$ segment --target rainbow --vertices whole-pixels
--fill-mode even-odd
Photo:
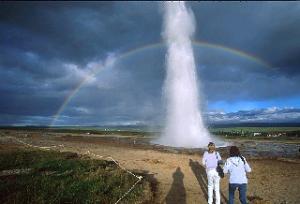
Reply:
[[[215,49],[223,51],[246,59],[268,68],[272,67],[269,63],[255,56],[250,54],[243,51],[217,44],[201,41],[193,41],[193,45],[197,47],[202,47]],[[56,122],[60,115],[71,100],[81,88],[89,79],[97,74],[102,70],[100,69],[95,69],[92,73],[80,82],[68,96],[67,96],[62,104],[56,113],[53,117],[53,119],[50,125],[48,126],[54,126],[55,122]],[[157,42],[159,43],[150,44],[140,47],[132,49],[118,56],[117,60],[120,60],[126,58],[135,54],[143,51],[160,47],[165,46],[165,42]]]

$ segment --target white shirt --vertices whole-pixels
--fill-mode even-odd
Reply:
[[[234,184],[244,184],[248,182],[246,175],[246,172],[251,172],[251,169],[245,158],[243,156],[245,163],[243,161],[240,157],[231,157],[227,159],[225,164],[224,167],[224,173],[229,173],[230,176],[229,183]]]
[[[221,157],[219,153],[214,151],[215,152],[210,153],[207,151],[205,151],[205,152],[202,159],[202,163],[206,168],[206,170],[212,169],[216,169],[217,165],[218,165],[218,161],[221,160]]]

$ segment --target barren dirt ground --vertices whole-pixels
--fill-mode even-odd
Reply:
[[[57,147],[61,151],[70,151],[85,154],[87,151],[105,157],[112,157],[127,169],[134,170],[143,170],[153,174],[157,182],[157,188],[155,194],[155,202],[171,204],[178,203],[198,203],[202,204],[206,203],[207,195],[207,183],[205,171],[201,164],[201,156],[194,154],[180,154],[164,152],[150,149],[146,149],[132,145],[127,145],[111,142],[81,139],[83,137],[70,137],[70,134],[62,134],[42,135],[42,133],[34,133],[30,134],[26,133],[9,131],[11,132],[1,133],[0,141],[2,149],[4,144],[20,144],[21,141],[38,146],[65,145],[62,147]],[[250,203],[291,203],[295,204],[300,203],[300,163],[299,158],[291,161],[272,159],[253,159],[248,161],[253,170],[249,175],[248,193],[247,193]],[[228,196],[228,179],[226,176],[221,182],[221,193],[222,203],[226,203]],[[236,193],[236,201],[239,197]]]

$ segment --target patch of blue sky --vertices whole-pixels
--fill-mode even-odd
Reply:
[[[245,110],[262,109],[274,107],[279,108],[300,108],[300,96],[295,96],[297,97],[284,98],[256,101],[244,101],[246,100],[237,101],[231,102],[233,101],[224,101],[226,100],[211,102],[213,103],[208,104],[208,109],[209,111],[213,110],[220,111],[227,113],[232,112],[236,112],[241,110]]]

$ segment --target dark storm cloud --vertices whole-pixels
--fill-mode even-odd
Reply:
[[[122,48],[129,49],[138,46],[147,42],[152,42],[160,39],[159,33],[161,18],[157,13],[156,4],[150,3],[146,5],[142,3],[112,3],[106,2],[92,3],[68,2],[56,3],[52,2],[46,3],[33,3],[17,2],[13,3],[5,2],[1,7],[1,14],[0,18],[5,30],[2,30],[1,36],[4,36],[4,43],[9,46],[15,46],[24,50],[31,50],[38,53],[47,58],[55,58],[76,63],[81,63],[89,61],[95,57],[104,56],[107,52]],[[150,9],[154,16],[150,16],[146,9]]]
[[[298,92],[300,76],[296,74],[292,76],[285,75],[279,70],[260,64],[257,60],[249,59],[239,55],[218,50],[214,50],[205,48],[196,48],[195,51],[196,59],[201,86],[202,97],[207,99],[209,104],[210,103],[221,100],[231,102],[238,100],[248,100],[252,101],[263,100],[273,100],[288,97],[299,97],[299,92]]]
[[[2,51],[0,54],[0,69],[2,81],[1,92],[2,97],[6,97],[5,93],[9,92],[8,98],[12,98],[13,92],[16,96],[12,99],[17,99],[18,94],[23,93],[23,107],[33,103],[30,99],[32,95],[37,96],[36,104],[39,102],[38,97],[43,101],[47,101],[46,95],[50,95],[58,100],[55,104],[62,103],[63,99],[69,95],[88,74],[88,71],[81,73],[80,69],[86,69],[88,63],[101,59],[105,60],[108,54],[112,52],[122,52],[149,42],[157,42],[160,38],[160,33],[156,31],[160,29],[161,15],[155,15],[151,17],[147,11],[150,7],[151,12],[157,13],[157,4],[124,3],[96,2],[83,3],[79,2],[60,2],[56,3],[52,2],[2,2],[0,9],[0,47]],[[10,103],[3,106],[17,112],[19,106],[12,106]],[[54,112],[60,107],[56,105],[47,108]],[[33,108],[27,108],[29,112]],[[137,21],[145,22],[139,24]],[[29,100],[26,100],[26,93]],[[40,110],[36,108],[37,113]]]
[[[199,55],[200,61],[204,67],[200,72],[202,75],[204,95],[212,102],[214,100],[226,100],[230,101],[238,99],[251,100],[273,99],[285,97],[299,96],[298,88],[300,85],[300,55],[300,38],[300,4],[297,2],[279,2],[274,4],[269,2],[194,2],[191,5],[197,19],[197,27],[196,38],[237,49],[251,54],[269,63],[269,68],[253,64],[241,62],[235,63],[233,59],[231,62],[222,61],[225,56],[208,56],[210,53],[203,57],[204,52]]]
[[[202,91],[207,99],[211,101],[218,100],[234,101],[237,100],[250,100],[279,99],[283,97],[295,97],[299,96],[298,90],[299,88],[300,75],[296,75],[292,77],[288,77],[282,74],[278,74],[277,71],[271,69],[267,70],[262,70],[261,72],[257,72],[251,68],[251,62],[248,68],[245,63],[244,64],[228,65],[219,65],[204,67],[200,70],[202,82]]]
[[[191,5],[197,19],[197,30],[196,38],[215,43],[220,44],[242,50],[261,58],[270,63],[272,67],[279,69],[282,74],[287,74],[292,75],[295,73],[299,75],[300,57],[299,58],[300,48],[300,41],[299,37],[300,33],[300,6],[299,2],[278,2],[276,3],[268,2],[195,2]]]
[[[138,54],[142,57],[134,58],[127,58],[120,61],[110,68],[101,70],[95,77],[94,83],[84,86],[81,89],[74,97],[70,103],[61,114],[62,116],[81,115],[87,115],[101,121],[101,122],[112,123],[118,122],[127,123],[126,121],[133,121],[134,124],[138,121],[146,121],[150,123],[154,121],[158,121],[161,116],[162,108],[161,94],[163,83],[163,68],[162,70],[163,59],[159,60],[154,60],[159,57],[163,49],[157,49],[151,54],[146,56],[142,53]],[[144,64],[146,60],[148,63]]]
[[[152,2],[11,2],[0,2],[0,92],[1,96],[0,107],[1,123],[10,124],[39,123],[44,124],[52,120],[54,115],[82,81],[88,77],[93,70],[91,64],[96,64],[100,72],[89,81],[83,87],[71,100],[57,120],[63,124],[80,124],[84,120],[87,124],[112,123],[116,122],[131,123],[161,121],[162,113],[162,90],[165,73],[165,52],[164,48],[150,49],[119,59],[122,54],[135,48],[161,41],[163,13],[161,3]],[[220,100],[232,102],[236,100],[265,100],[299,96],[300,66],[300,7],[298,2],[279,3],[263,2],[194,2],[188,3],[195,14],[197,25],[195,39],[222,45],[247,52],[272,64],[270,69],[239,56],[213,49],[201,51],[195,49],[201,86],[201,91],[208,104]],[[113,55],[114,66],[107,68],[106,62],[110,55]]]

